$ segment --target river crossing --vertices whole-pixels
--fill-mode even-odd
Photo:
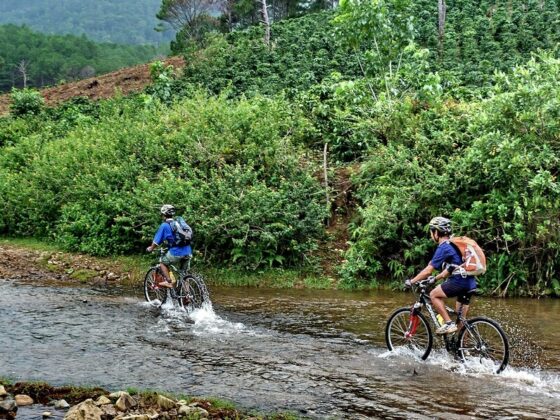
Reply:
[[[559,300],[499,299],[475,298],[471,315],[483,314],[499,320],[509,336],[513,350],[510,366],[500,376],[456,362],[441,350],[432,353],[426,362],[386,351],[384,343],[384,322],[393,309],[413,302],[412,294],[373,291],[363,292],[210,287],[213,307],[194,312],[190,318],[183,312],[169,305],[159,310],[142,301],[141,291],[61,283],[0,279],[0,322],[2,326],[0,356],[0,376],[25,380],[43,380],[55,385],[98,385],[110,390],[129,388],[150,389],[229,399],[244,407],[262,412],[291,411],[303,417],[318,418],[560,418],[560,353]]]

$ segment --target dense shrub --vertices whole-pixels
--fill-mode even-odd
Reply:
[[[4,180],[0,188],[7,209],[0,217],[2,233],[50,237],[68,249],[101,255],[139,251],[143,249],[159,223],[158,210],[162,203],[173,202],[195,228],[196,246],[207,260],[238,264],[248,267],[300,264],[322,235],[322,222],[326,216],[320,184],[312,175],[315,168],[304,157],[299,138],[306,130],[307,122],[284,101],[255,98],[251,100],[228,101],[222,97],[208,98],[200,94],[171,108],[152,104],[147,107],[141,97],[135,101],[121,102],[112,115],[110,108],[102,111],[105,116],[94,124],[84,122],[61,138],[53,138],[46,142],[39,136],[31,135],[4,149],[0,161],[0,175]]]
[[[329,22],[332,17],[332,13],[323,12],[296,19],[280,21],[272,25],[272,41],[270,46],[265,45],[262,39],[262,28],[259,26],[225,35],[212,34],[205,42],[205,48],[186,51],[186,65],[184,73],[184,82],[203,86],[213,93],[218,93],[227,88],[230,95],[249,94],[275,94],[285,90],[291,96],[316,84],[335,71],[350,75],[358,75],[358,63],[347,50],[341,47],[341,42],[335,36]]]
[[[480,280],[487,291],[515,291],[519,293],[560,293],[558,280],[560,239],[559,232],[560,208],[560,189],[557,180],[560,157],[559,117],[560,113],[560,60],[545,56],[517,69],[511,76],[501,76],[492,98],[467,105],[445,102],[436,107],[417,109],[402,102],[387,115],[384,132],[387,142],[378,146],[363,164],[355,179],[360,203],[358,216],[351,227],[352,243],[342,272],[349,283],[390,274],[402,278],[426,263],[433,249],[426,235],[426,222],[435,215],[444,215],[454,218],[458,232],[472,235],[490,255],[489,272]]]

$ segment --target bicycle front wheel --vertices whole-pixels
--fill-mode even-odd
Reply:
[[[202,307],[204,303],[209,301],[209,295],[204,282],[202,278],[198,276],[189,275],[184,278],[182,283],[178,301],[180,306],[186,309],[190,312],[195,309],[198,309]]]
[[[167,296],[167,289],[158,286],[163,280],[162,275],[158,267],[153,267],[148,270],[145,276],[144,285],[144,294],[146,301],[153,304],[158,305],[165,303]]]
[[[509,356],[509,343],[506,335],[498,323],[491,319],[483,317],[479,317],[468,320],[468,326],[463,326],[458,337],[458,354],[462,361],[466,362],[473,361],[477,361],[484,365],[488,365],[496,373],[502,372],[508,364]]]
[[[412,315],[410,307],[406,307],[398,309],[390,315],[386,324],[385,335],[386,342],[388,349],[392,351],[401,348],[408,349],[423,360],[427,358],[431,351],[433,343],[433,335],[425,316],[420,313]]]

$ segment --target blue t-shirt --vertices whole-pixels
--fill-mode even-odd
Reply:
[[[153,239],[153,243],[160,245],[165,241],[167,241],[171,255],[179,257],[187,256],[192,254],[192,249],[190,245],[182,246],[175,246],[174,234],[169,223],[163,222],[159,227]]]
[[[463,263],[461,255],[455,247],[446,241],[439,244],[430,263],[436,270],[440,271],[444,268],[444,264],[449,264],[460,265]],[[449,279],[469,287],[469,288],[473,289],[477,286],[475,277],[471,276],[464,277],[459,274],[448,277]]]

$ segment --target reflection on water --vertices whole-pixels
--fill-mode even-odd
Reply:
[[[560,395],[560,367],[559,330],[553,321],[560,308],[558,301],[500,300],[477,299],[471,313],[491,316],[503,324],[515,350],[513,366],[500,375],[494,375],[479,366],[466,366],[455,361],[442,350],[435,350],[425,363],[400,352],[386,352],[383,338],[385,321],[392,309],[412,302],[412,295],[383,292],[354,292],[212,288],[213,306],[188,314],[170,305],[158,309],[142,301],[140,296],[117,290],[44,286],[0,280],[0,322],[3,326],[0,375],[14,378],[46,380],[54,384],[95,384],[111,389],[130,387],[155,389],[199,395],[211,395],[236,401],[249,408],[264,410],[291,410],[312,417],[374,417],[395,418],[424,416],[435,417],[463,416],[492,417],[556,417]]]

